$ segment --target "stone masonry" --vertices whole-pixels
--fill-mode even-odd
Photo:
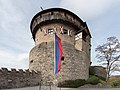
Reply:
[[[57,81],[60,82],[67,80],[84,79],[88,79],[89,77],[89,68],[91,60],[90,58],[91,56],[91,36],[88,28],[86,23],[81,20],[78,16],[71,12],[67,10],[60,8],[49,8],[51,9],[44,10],[35,15],[32,20],[30,26],[32,35],[35,42],[35,46],[31,49],[29,56],[29,69],[24,71],[25,70],[19,69],[18,71],[15,69],[7,70],[9,69],[5,68],[0,69],[0,89],[11,88],[17,88],[31,86],[40,85],[38,84],[47,85],[52,85],[54,80],[54,33],[55,33],[60,37],[63,49],[63,52],[61,64],[61,69],[59,73],[56,76]],[[106,69],[101,67],[95,66],[95,75],[102,76],[100,77],[105,77],[106,75],[105,70]]]
[[[107,75],[106,68],[101,66],[91,66],[94,67],[95,71],[95,75],[105,78],[106,78]]]
[[[42,83],[46,85],[48,81],[49,82],[53,82],[54,78],[54,33],[55,33],[60,37],[63,49],[62,62],[61,66],[61,70],[56,76],[56,77],[59,83],[60,82],[67,80],[84,79],[88,79],[89,75],[90,58],[91,42],[90,43],[91,36],[88,28],[86,23],[84,22],[77,16],[73,13],[67,10],[60,8],[52,8],[50,9],[44,10],[36,14],[33,18],[30,26],[32,35],[35,42],[35,46],[31,49],[29,56],[29,69],[41,72],[42,80],[43,81]]]
[[[41,76],[41,73],[40,72],[36,72],[34,71],[30,72],[29,70],[24,71],[21,69],[18,70],[18,71],[15,69],[11,69],[11,70],[10,72],[7,68],[4,68],[0,69],[0,89],[13,88],[18,88],[23,87],[34,86],[39,85],[40,82],[41,84],[41,78],[40,80]]]

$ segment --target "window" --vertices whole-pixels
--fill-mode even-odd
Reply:
[[[64,16],[66,16],[66,13],[64,13]]]
[[[75,36],[75,40],[77,40],[81,38],[82,38],[82,33],[79,33]]]
[[[62,56],[61,60],[64,61],[64,56]]]
[[[53,29],[48,29],[48,34],[53,34]]]
[[[33,60],[31,60],[30,63],[33,63]]]
[[[86,42],[87,33],[85,32],[83,32],[83,40]]]
[[[53,12],[51,12],[51,15],[53,15]]]
[[[63,34],[68,34],[68,30],[67,29],[63,29]]]

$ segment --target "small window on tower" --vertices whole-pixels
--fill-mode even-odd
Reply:
[[[61,60],[64,61],[64,56],[62,56]]]
[[[87,33],[85,32],[83,32],[83,40],[86,42]]]
[[[75,36],[75,40],[77,40],[81,38],[82,38],[82,33],[79,33]]]
[[[63,29],[63,34],[68,34],[68,30],[67,29]]]
[[[48,34],[53,34],[53,29],[48,29]]]
[[[33,60],[31,60],[30,63],[33,63]]]
[[[53,15],[53,12],[51,12],[51,15]]]

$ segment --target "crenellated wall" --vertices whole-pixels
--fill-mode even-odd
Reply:
[[[39,72],[32,71],[30,72],[29,70],[25,70],[25,71],[21,69],[18,70],[18,71],[15,69],[8,70],[7,68],[1,68],[0,71],[0,89],[11,88],[17,88],[31,86],[39,85],[39,84],[41,81],[41,73]]]

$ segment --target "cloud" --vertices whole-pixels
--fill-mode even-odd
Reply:
[[[21,48],[21,51],[26,51],[26,49],[30,49],[27,47],[31,47],[33,43],[31,39],[29,27],[29,21],[26,20],[28,20],[27,16],[24,12],[23,10],[22,3],[19,7],[15,4],[14,0],[0,0],[0,37],[1,35],[0,42],[0,46],[1,46],[8,49],[8,48],[12,47],[10,48],[14,50],[19,50],[19,52]],[[17,4],[18,0],[16,0],[16,1],[17,5],[18,3]],[[24,11],[30,11],[28,10],[24,9],[26,10]]]
[[[28,61],[29,63],[28,59],[28,55],[29,57],[28,53],[20,53],[20,54],[9,52],[1,51],[0,49],[0,62],[1,60],[0,66],[2,67],[11,68],[15,68],[20,69],[18,68],[28,69]]]
[[[16,25],[16,23],[22,22],[23,18],[23,14],[18,11],[14,6],[13,3],[7,0],[0,0],[1,5],[0,6],[0,14],[1,12],[0,17],[1,22],[0,20],[1,23],[1,27],[5,30],[6,30],[6,28],[11,26],[12,24],[15,25]],[[7,4],[8,3],[10,4]]]
[[[85,19],[89,20],[99,16],[100,15],[104,13],[114,4],[120,3],[120,1],[118,0],[70,0],[72,1],[68,0],[61,0],[61,2],[60,6],[65,7],[63,8],[68,8],[76,13],[81,17],[84,19]]]
[[[13,1],[15,0],[0,0],[0,37],[1,35],[0,42],[0,67],[13,68],[24,68],[22,69],[28,68],[29,64],[28,66],[29,58],[28,59],[29,54],[29,50],[33,47],[33,43],[30,35],[29,25],[29,21],[27,20],[30,20],[28,14],[28,12],[31,12],[30,8],[31,2],[27,5],[27,9],[25,9],[25,4],[28,1],[24,2],[24,1],[20,3],[24,3],[24,7],[22,6],[23,4],[20,4],[19,6],[19,0]],[[27,12],[27,16],[26,14]]]

